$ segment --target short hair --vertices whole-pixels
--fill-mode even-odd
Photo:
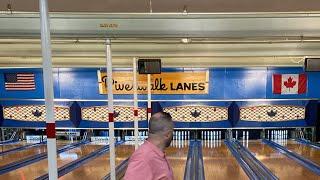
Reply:
[[[150,119],[149,124],[149,133],[154,134],[159,134],[164,132],[168,130],[173,130],[174,126],[171,115],[169,113],[163,112],[160,112],[153,114]]]

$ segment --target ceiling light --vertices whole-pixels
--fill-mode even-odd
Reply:
[[[191,39],[189,38],[183,38],[182,37],[181,42],[186,44],[191,42]]]

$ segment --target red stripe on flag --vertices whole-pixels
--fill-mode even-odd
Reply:
[[[151,108],[147,108],[147,113],[152,113],[152,109]]]
[[[282,79],[282,75],[280,74],[273,74],[273,93],[276,94],[281,94],[281,89]]]
[[[307,78],[306,74],[299,74],[299,78],[298,89],[298,94],[306,93],[307,79]]]
[[[134,116],[138,116],[138,110],[135,109],[134,112]]]
[[[56,138],[55,123],[47,123],[46,126],[46,130],[47,138]]]
[[[109,122],[114,122],[114,114],[113,113],[109,113]]]

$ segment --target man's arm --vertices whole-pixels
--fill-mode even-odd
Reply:
[[[153,176],[152,177],[152,172],[150,166],[143,160],[132,160],[134,161],[129,161],[128,167],[125,175],[124,180],[152,180]]]

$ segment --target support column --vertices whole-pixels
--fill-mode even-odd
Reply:
[[[136,58],[133,58],[133,88],[134,104],[134,127],[135,143],[135,150],[138,149],[138,132],[139,134],[138,127],[138,106],[137,89],[137,67]]]
[[[111,41],[110,39],[106,39],[106,56],[107,76],[107,84],[108,98],[108,102],[109,122],[109,139],[110,159],[110,174],[111,180],[115,180],[116,179],[115,169],[115,151],[114,132],[114,116],[113,97],[113,90],[112,81],[113,83],[112,74],[112,64],[111,45]]]
[[[46,123],[47,145],[49,177],[50,180],[54,180],[58,179],[57,168],[57,163],[56,156],[57,158],[56,138],[54,112],[54,100],[53,79],[53,75],[51,55],[51,49],[50,26],[48,11],[48,7],[47,0],[39,0],[40,15],[41,31],[41,43],[43,63],[43,70],[44,92],[45,97],[46,117]]]
[[[151,104],[151,74],[148,74],[147,77],[147,86],[148,92],[146,93],[148,93],[147,97],[148,101],[147,99],[148,103],[147,107],[148,119],[148,123],[151,117],[151,111],[152,113]]]

